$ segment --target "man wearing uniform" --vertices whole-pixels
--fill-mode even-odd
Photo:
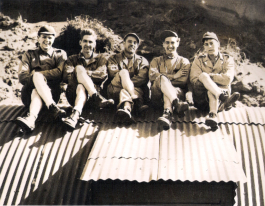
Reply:
[[[114,55],[110,57],[107,64],[108,70],[109,78],[112,82],[108,85],[107,92],[109,98],[113,98],[118,107],[117,114],[118,118],[119,118],[125,122],[132,123],[132,118],[131,113],[133,109],[136,113],[141,114],[148,109],[148,105],[144,105],[144,95],[148,96],[145,92],[149,93],[149,90],[147,86],[148,81],[148,72],[149,64],[147,60],[143,57],[136,54],[136,51],[139,45],[140,41],[139,37],[134,33],[128,33],[124,38],[124,48],[123,52]]]
[[[234,62],[233,58],[226,54],[222,54],[219,50],[220,44],[218,39],[215,33],[211,32],[208,32],[203,35],[204,54],[200,55],[196,57],[191,67],[190,80],[192,84],[193,92],[193,97],[195,106],[199,109],[209,111],[209,115],[206,119],[205,124],[215,130],[219,127],[216,119],[219,105],[219,111],[226,110],[230,109],[232,104],[237,101],[240,96],[237,92],[230,96],[231,90],[231,83],[234,77]]]
[[[151,101],[153,105],[159,107],[163,106],[164,108],[163,116],[159,117],[157,121],[165,129],[169,129],[171,124],[173,111],[179,116],[177,117],[183,117],[186,110],[188,110],[188,103],[192,105],[193,103],[191,92],[192,91],[188,91],[188,80],[190,69],[190,64],[189,60],[183,57],[178,55],[177,50],[180,40],[175,32],[168,30],[166,30],[161,33],[161,41],[163,42],[163,46],[165,50],[165,54],[162,56],[154,58],[150,63],[149,76],[152,85],[151,88]],[[184,102],[186,96],[186,102]]]
[[[21,130],[28,132],[34,130],[35,126],[35,120],[37,119],[38,115],[44,104],[46,105],[48,109],[52,112],[55,118],[65,115],[65,111],[59,108],[56,104],[59,101],[61,92],[60,85],[64,63],[67,58],[66,52],[62,50],[53,48],[52,45],[55,39],[55,31],[53,27],[47,25],[40,28],[38,32],[38,48],[34,50],[29,50],[23,54],[21,62],[19,69],[19,79],[20,83],[24,85],[21,92],[21,96],[23,104],[27,107],[29,107],[29,111],[26,117],[18,117],[15,122],[23,129]]]
[[[66,79],[67,77],[68,85],[66,92],[66,96],[68,101],[73,107],[71,115],[63,120],[65,124],[74,129],[82,112],[84,106],[90,96],[95,107],[97,106],[101,108],[109,106],[114,104],[114,100],[107,100],[100,95],[100,87],[102,83],[107,77],[107,69],[106,65],[107,61],[105,57],[101,54],[95,53],[96,41],[97,37],[95,33],[92,29],[85,29],[87,30],[82,30],[80,36],[81,36],[80,45],[82,48],[80,53],[69,57],[65,64],[64,71],[64,79]]]

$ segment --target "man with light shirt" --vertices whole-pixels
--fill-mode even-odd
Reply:
[[[137,49],[140,43],[140,38],[134,33],[128,33],[124,38],[124,49],[121,53],[113,55],[109,58],[107,63],[109,79],[111,81],[107,88],[108,97],[113,99],[117,105],[117,111],[116,115],[122,122],[129,123],[133,123],[132,112],[133,110],[136,115],[143,115],[148,108],[148,106],[144,104],[144,100],[146,96],[149,97],[149,90],[147,86],[148,81],[148,74],[149,64],[147,60],[143,57],[136,54]]]
[[[188,110],[189,104],[193,105],[191,90],[188,83],[188,79],[190,70],[190,64],[189,60],[177,54],[177,50],[180,40],[175,32],[168,30],[162,32],[160,36],[165,52],[164,56],[157,57],[152,60],[150,64],[149,74],[149,78],[152,84],[151,89],[151,102],[155,107],[164,107],[163,115],[157,119],[159,125],[165,129],[169,129],[172,121],[172,116],[175,112],[179,118],[183,117],[185,115],[184,111]]]
[[[38,48],[33,50],[29,50],[22,55],[22,59],[19,68],[18,77],[19,75],[19,81],[23,86],[21,93],[21,97],[24,104],[29,110],[27,116],[23,117],[18,117],[15,122],[21,127],[23,131],[28,132],[34,130],[35,126],[35,122],[41,110],[45,104],[54,117],[56,119],[61,117],[65,115],[65,111],[61,109],[56,105],[60,98],[61,91],[60,86],[62,79],[62,74],[64,63],[67,58],[66,52],[60,49],[53,48],[52,46],[55,39],[55,31],[53,27],[46,25],[39,29],[38,34]]]
[[[194,106],[201,110],[207,111],[210,113],[206,119],[205,124],[211,127],[212,131],[218,129],[217,114],[218,111],[226,110],[230,109],[233,103],[239,99],[240,94],[236,92],[230,96],[231,90],[231,83],[234,78],[234,61],[232,57],[219,51],[220,43],[218,39],[216,34],[212,32],[206,32],[203,36],[204,53],[200,55],[195,58],[191,68],[190,79],[192,86],[193,92]]]
[[[81,38],[79,43],[82,49],[80,53],[70,56],[66,62],[64,68],[64,79],[68,82],[68,86],[66,92],[66,96],[68,101],[73,107],[72,112],[69,117],[62,120],[68,126],[73,129],[76,127],[77,123],[82,112],[83,108],[88,100],[92,103],[93,108],[104,108],[113,105],[115,101],[105,99],[100,93],[102,83],[106,80],[107,76],[107,69],[106,65],[107,61],[106,57],[102,54],[97,54],[95,51],[96,45],[96,41],[97,37],[95,33],[92,29],[83,29],[80,34]]]

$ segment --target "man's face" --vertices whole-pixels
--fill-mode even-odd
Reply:
[[[216,56],[218,54],[220,43],[214,39],[206,39],[204,42],[204,49],[207,54],[208,52],[208,55],[214,55]]]
[[[167,37],[164,42],[163,45],[164,48],[166,52],[166,54],[170,54],[175,53],[179,45],[179,39],[176,37]]]
[[[40,34],[40,36],[38,36],[38,41],[39,45],[42,50],[47,52],[52,46],[55,39],[55,36],[51,34]]]
[[[136,53],[136,51],[138,47],[138,42],[136,38],[132,36],[128,36],[126,39],[126,41],[124,43],[125,51],[131,54]]]
[[[85,53],[92,53],[94,50],[96,46],[96,40],[94,36],[90,35],[84,35],[82,39],[81,41],[80,39],[80,43],[79,41],[81,48],[82,46],[82,52]]]

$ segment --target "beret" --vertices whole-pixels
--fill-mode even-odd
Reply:
[[[168,30],[163,31],[160,35],[161,41],[163,41],[168,37],[174,37],[178,38],[177,32],[176,34],[175,32]]]
[[[43,26],[39,29],[38,34],[39,37],[40,35],[41,34],[50,34],[55,36],[56,33],[53,27],[48,25],[44,25],[46,26]]]
[[[138,42],[138,45],[140,43],[140,39],[137,35],[136,33],[129,33],[124,36],[124,41],[126,41],[127,37],[132,36],[136,38]]]

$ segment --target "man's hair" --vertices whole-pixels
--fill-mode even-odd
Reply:
[[[97,37],[97,36],[95,32],[93,31],[95,30],[89,29],[83,29],[85,30],[81,30],[80,35],[81,41],[85,35],[89,35],[94,37],[96,41]]]

